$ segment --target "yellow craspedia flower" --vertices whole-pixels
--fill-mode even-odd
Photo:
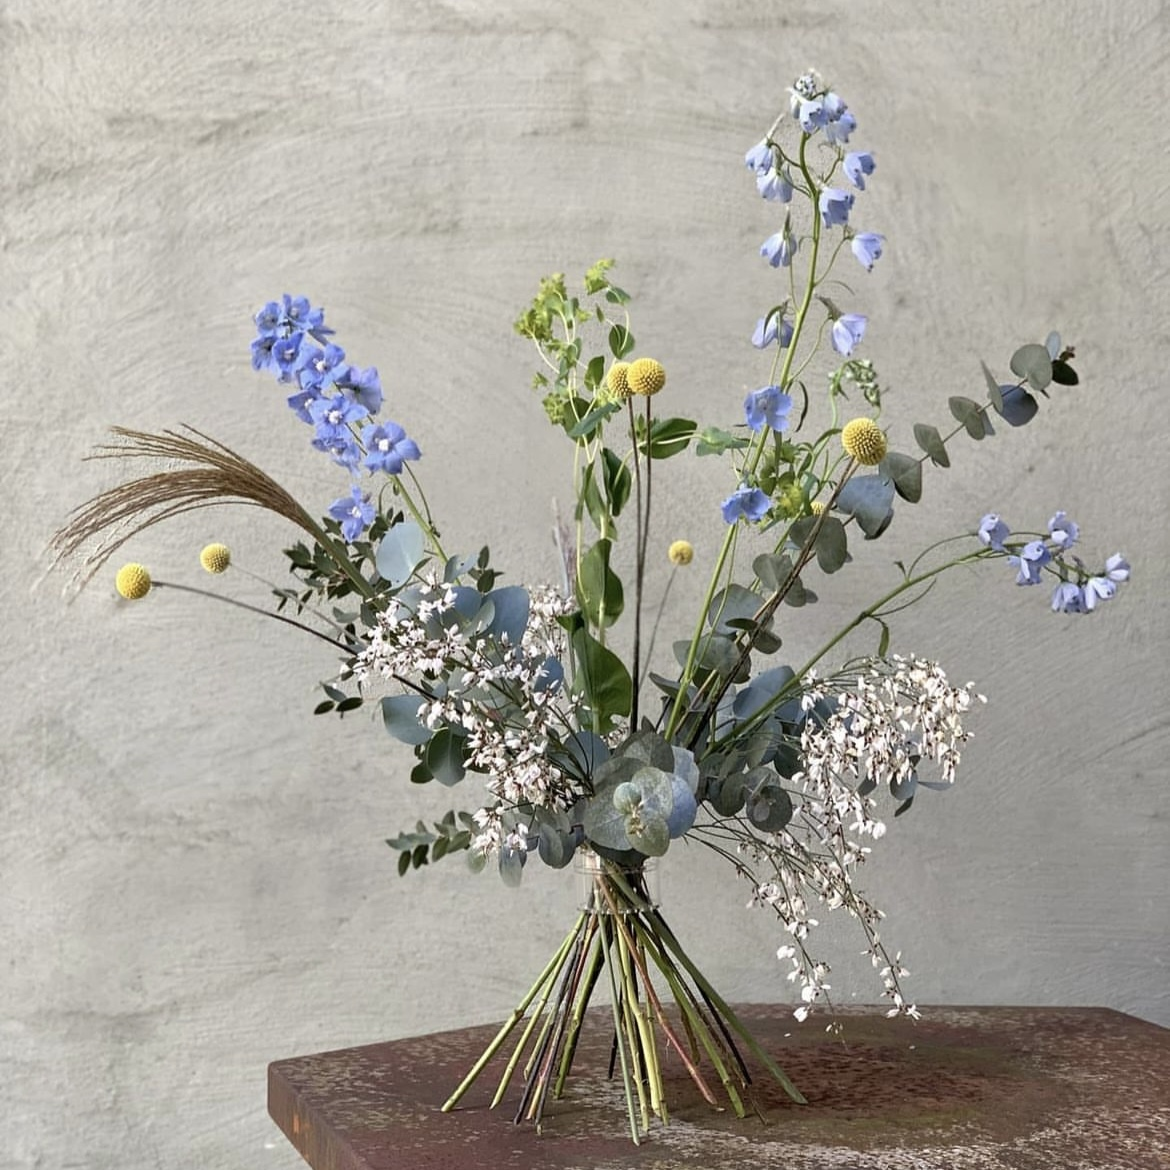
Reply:
[[[151,577],[148,571],[143,565],[136,563],[128,563],[120,568],[115,579],[115,586],[118,593],[124,598],[131,600],[137,600],[147,595],[151,589],[152,583]]]
[[[211,543],[204,547],[200,553],[200,562],[202,566],[208,573],[219,574],[227,570],[231,562],[231,554],[229,548],[221,543]]]
[[[685,566],[692,562],[694,554],[693,544],[685,540],[676,540],[668,548],[668,558],[671,563],[677,566]]]
[[[607,374],[606,383],[608,389],[615,399],[626,399],[631,395],[632,391],[629,385],[627,377],[630,364],[623,361],[618,361],[611,366]]]
[[[810,506],[811,512],[814,516],[822,515],[826,510],[826,504],[820,500],[816,500],[811,502]]]
[[[843,429],[841,439],[845,452],[862,465],[871,466],[879,464],[887,453],[887,438],[876,422],[869,418],[862,417],[851,420]]]
[[[626,376],[631,393],[649,396],[658,393],[665,385],[666,375],[663,365],[651,358],[639,358],[629,365]]]

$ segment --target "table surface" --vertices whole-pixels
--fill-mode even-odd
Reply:
[[[443,1115],[438,1109],[491,1038],[496,1028],[480,1027],[279,1061],[269,1068],[269,1113],[314,1170],[672,1170],[749,1167],[762,1170],[1170,1170],[1170,1031],[1105,1008],[923,1008],[923,1020],[887,1019],[880,1008],[837,1008],[843,1035],[826,1035],[824,1015],[797,1026],[788,1009],[755,1005],[735,1009],[806,1095],[808,1105],[795,1105],[762,1073],[754,1078],[758,1115],[742,1119],[706,1106],[673,1054],[662,1056],[671,1123],[655,1123],[637,1147],[630,1140],[621,1082],[604,1079],[613,1029],[610,1009],[591,1009],[565,1096],[548,1107],[542,1134],[511,1122],[520,1090],[515,1082],[498,1110],[487,1109],[505,1060],[498,1056],[453,1112]]]

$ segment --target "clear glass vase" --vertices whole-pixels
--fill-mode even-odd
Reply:
[[[660,906],[660,873],[657,858],[647,858],[637,865],[625,865],[605,860],[591,850],[584,849],[578,851],[574,858],[573,865],[578,887],[578,909],[593,914],[624,914],[655,909]]]

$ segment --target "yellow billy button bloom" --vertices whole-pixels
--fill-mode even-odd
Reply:
[[[115,579],[115,586],[118,593],[124,598],[131,600],[140,599],[148,594],[152,585],[151,577],[148,571],[143,565],[136,563],[129,563],[120,568]]]
[[[869,418],[862,417],[851,420],[844,428],[841,435],[842,444],[846,453],[860,464],[867,466],[874,466],[880,463],[887,453],[887,438],[876,422]]]
[[[693,562],[694,550],[692,544],[685,540],[676,540],[668,547],[668,558],[673,565],[684,566]]]
[[[632,392],[627,379],[627,375],[629,368],[629,362],[619,361],[613,364],[608,372],[606,380],[607,387],[611,395],[616,399],[623,400],[629,397]]]
[[[220,574],[227,570],[231,562],[231,554],[229,548],[221,543],[211,543],[204,547],[200,554],[200,563],[207,572],[213,574]]]
[[[666,374],[662,364],[651,358],[640,358],[631,363],[625,375],[630,389],[632,393],[648,396],[654,395],[662,389],[666,380]]]
[[[815,500],[811,502],[810,507],[812,515],[817,516],[822,515],[826,510],[826,504],[820,500]]]

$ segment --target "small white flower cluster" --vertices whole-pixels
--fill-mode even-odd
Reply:
[[[741,851],[770,866],[772,874],[769,880],[756,882],[749,906],[766,906],[774,911],[792,940],[778,948],[777,958],[791,963],[787,980],[799,983],[801,1002],[793,1014],[803,1022],[817,1001],[827,1000],[829,965],[813,957],[806,946],[811,932],[820,922],[810,911],[809,898],[830,910],[844,907],[861,925],[869,942],[866,952],[880,970],[885,994],[906,1011],[897,978],[907,972],[886,954],[876,929],[883,916],[854,885],[852,870],[863,861],[870,851],[845,837],[844,826],[824,816],[824,810],[812,802],[801,803],[790,826],[765,842],[741,846]]]
[[[432,586],[412,607],[398,598],[392,599],[374,627],[366,631],[366,647],[354,662],[353,676],[361,685],[367,683],[372,675],[397,679],[434,678],[443,674],[449,664],[468,651],[470,644],[459,622],[443,622],[442,617],[455,607],[456,593],[453,586]]]
[[[854,688],[835,693],[836,708],[826,720],[810,716],[801,737],[808,784],[827,796],[850,778],[904,788],[915,776],[921,759],[937,762],[942,782],[952,784],[960,756],[959,746],[971,736],[962,726],[962,717],[974,699],[985,703],[984,697],[973,692],[973,684],[952,688],[938,663],[894,656],[872,662],[868,671],[857,676]],[[802,700],[807,712],[825,698],[824,692],[814,688]]]
[[[571,715],[561,681],[550,674],[550,659],[561,659],[565,650],[564,632],[555,619],[573,607],[550,588],[530,591],[528,618],[519,646],[510,645],[506,636],[488,637],[457,612],[460,594],[450,585],[433,585],[411,605],[394,600],[367,636],[367,645],[354,666],[355,677],[364,684],[373,674],[407,683],[425,697],[418,712],[419,722],[431,729],[450,728],[464,737],[465,768],[486,775],[486,788],[501,804],[474,814],[481,831],[472,839],[471,850],[489,856],[518,845],[509,839],[517,830],[501,830],[501,810],[526,805],[565,810],[584,793],[580,783],[548,759],[551,731],[569,729]]]
[[[503,849],[522,854],[528,851],[528,836],[526,823],[518,822],[509,827],[504,820],[504,808],[500,805],[478,809],[472,816],[480,832],[473,836],[470,846],[471,851],[490,858],[497,855]]]
[[[903,997],[899,980],[907,974],[899,954],[889,956],[876,929],[884,915],[855,888],[853,872],[871,852],[862,839],[879,840],[887,828],[875,814],[876,803],[868,793],[887,784],[897,799],[907,799],[917,783],[916,769],[924,758],[936,762],[943,784],[952,784],[962,745],[970,736],[961,723],[973,700],[984,701],[971,687],[951,687],[937,663],[897,657],[873,661],[845,687],[811,678],[801,703],[807,716],[800,740],[804,769],[791,778],[804,794],[788,827],[765,842],[741,844],[740,851],[772,868],[768,880],[758,881],[746,866],[742,872],[756,880],[751,905],[773,908],[792,940],[778,948],[778,959],[792,963],[788,979],[799,983],[801,1002],[793,1014],[800,1020],[807,1018],[815,1002],[827,998],[829,967],[808,955],[806,940],[819,921],[810,914],[806,895],[829,909],[843,908],[860,922],[869,942],[866,951],[893,1006],[887,1014],[918,1017],[917,1008]]]

